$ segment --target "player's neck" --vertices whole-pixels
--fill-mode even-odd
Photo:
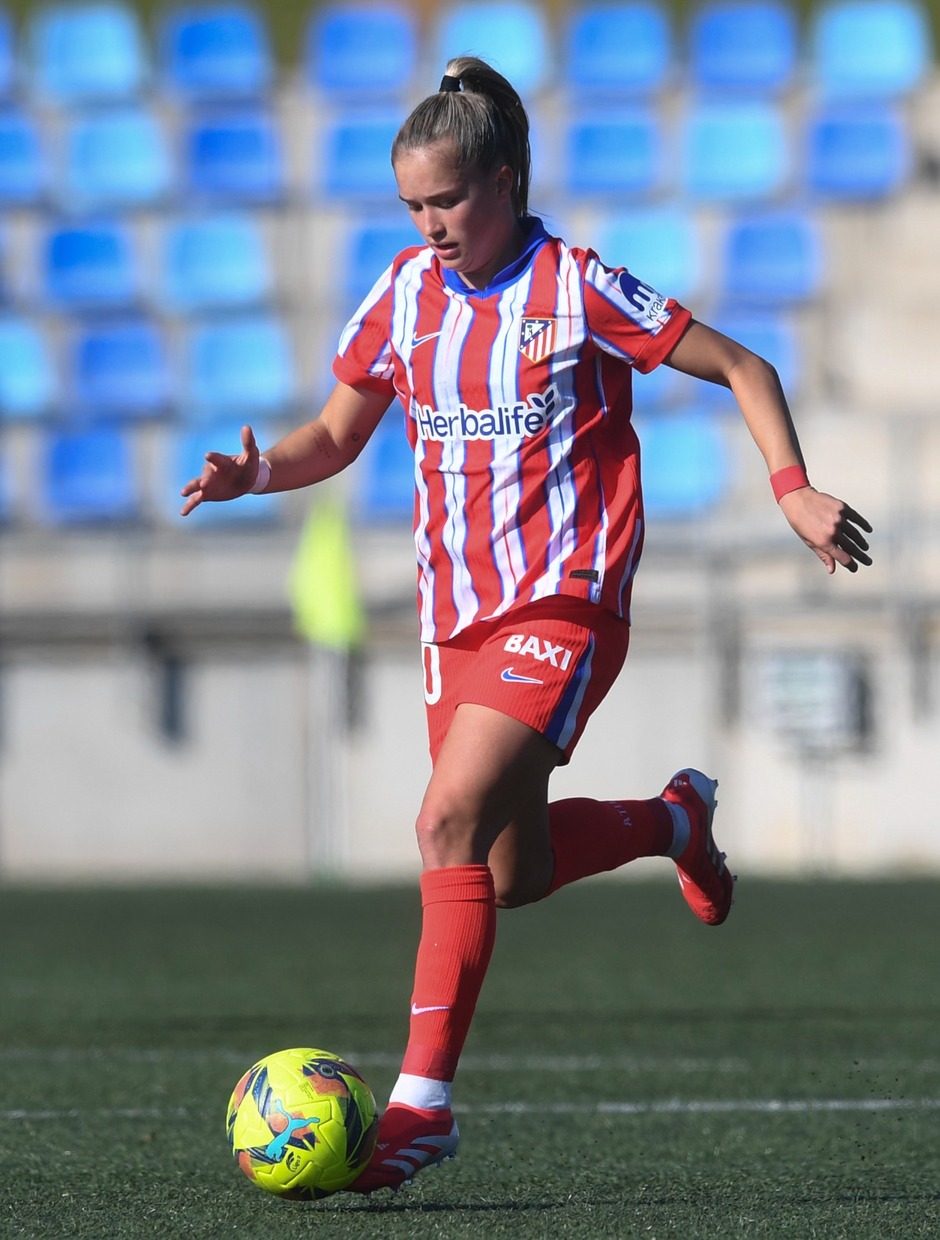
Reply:
[[[458,272],[460,279],[470,287],[480,290],[486,289],[496,275],[507,267],[521,255],[527,243],[527,237],[518,220],[514,218],[511,228],[508,232],[504,243],[491,260],[483,267],[473,272]]]

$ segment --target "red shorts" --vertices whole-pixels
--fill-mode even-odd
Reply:
[[[471,625],[452,640],[441,644],[422,643],[426,703],[431,757],[435,762],[458,705],[466,702],[486,706],[528,724],[558,747],[568,762],[590,716],[606,695],[623,666],[629,643],[629,624],[611,612],[575,598],[559,596],[517,608],[503,617]]]

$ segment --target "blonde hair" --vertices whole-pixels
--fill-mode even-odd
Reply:
[[[448,61],[441,90],[427,97],[417,105],[400,129],[392,145],[391,158],[393,166],[402,153],[421,149],[442,141],[452,141],[455,145],[458,168],[474,167],[487,173],[504,164],[513,170],[514,177],[512,195],[513,207],[519,216],[527,215],[531,157],[528,117],[519,95],[509,81],[479,57],[461,56]]]

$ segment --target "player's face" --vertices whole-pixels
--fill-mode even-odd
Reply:
[[[400,196],[424,241],[430,245],[444,267],[457,272],[467,284],[480,289],[521,252],[523,239],[512,203],[513,173],[507,165],[487,174],[473,168],[457,168],[453,143],[441,142],[427,147],[401,153],[394,166]]]

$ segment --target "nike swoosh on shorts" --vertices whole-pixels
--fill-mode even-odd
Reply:
[[[541,684],[545,683],[541,679],[518,674],[514,672],[512,668],[505,668],[501,674],[501,679],[506,682],[537,684]]]

